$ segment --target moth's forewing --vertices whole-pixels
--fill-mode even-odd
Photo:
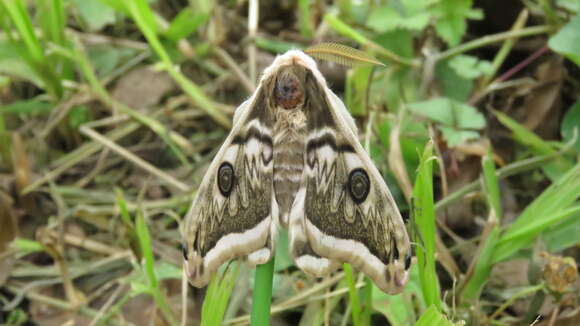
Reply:
[[[350,263],[371,278],[384,292],[399,293],[407,282],[411,253],[408,236],[398,209],[382,177],[358,141],[354,122],[340,99],[330,90],[313,62],[303,54],[298,53],[295,62],[305,63],[304,67],[310,77],[306,77],[307,103],[307,132],[305,146],[305,164],[302,187],[296,197],[290,217],[290,234],[293,252],[298,266],[308,272],[317,275],[327,272],[343,262]]]
[[[198,287],[206,286],[219,265],[231,259],[248,255],[253,263],[263,263],[269,260],[273,252],[273,238],[275,231],[274,219],[278,218],[277,205],[274,199],[272,186],[273,170],[273,142],[272,138],[273,116],[266,102],[268,96],[265,87],[259,87],[255,94],[237,109],[236,123],[208,169],[186,216],[183,229],[185,266],[191,284]]]

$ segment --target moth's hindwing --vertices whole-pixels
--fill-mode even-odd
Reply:
[[[307,79],[307,123],[308,134],[305,149],[305,166],[301,187],[297,195],[290,214],[290,229],[291,249],[298,266],[305,271],[319,276],[330,271],[344,262],[349,263],[369,276],[379,288],[388,293],[399,293],[407,282],[411,253],[408,236],[404,224],[397,207],[382,177],[356,138],[356,128],[342,101],[328,89],[317,73]]]
[[[249,254],[249,259],[253,264],[264,263],[269,260],[274,250],[275,224],[273,220],[278,218],[277,205],[274,199],[272,186],[273,170],[272,114],[265,102],[265,92],[259,88],[254,95],[237,109],[234,126],[218,153],[210,165],[186,217],[183,230],[185,266],[191,284],[198,287],[205,286],[218,267],[228,260]]]

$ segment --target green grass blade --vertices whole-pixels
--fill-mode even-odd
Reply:
[[[498,254],[496,258],[498,260],[502,260],[512,254],[516,251],[524,248],[530,244],[538,235],[552,226],[568,218],[578,217],[578,213],[580,213],[580,204],[563,210],[559,210],[552,214],[543,216],[540,220],[537,220],[522,228],[506,234],[499,242],[498,247]]]
[[[175,42],[187,37],[208,21],[210,17],[210,15],[206,13],[200,13],[195,11],[191,8],[185,8],[173,19],[169,27],[163,34],[165,37]]]
[[[141,213],[138,213],[136,220],[136,231],[144,261],[145,265],[145,272],[148,278],[151,287],[158,287],[158,281],[154,269],[154,258],[152,250],[151,237],[147,226],[145,222],[144,218]]]
[[[277,40],[273,40],[262,37],[257,37],[255,40],[256,46],[261,49],[275,53],[283,53],[290,50],[295,49],[301,49],[304,47],[297,43],[293,43],[282,41]]]
[[[361,319],[361,308],[360,301],[357,288],[356,287],[356,281],[353,270],[350,264],[343,264],[343,268],[347,282],[349,291],[349,301],[351,309],[352,321],[354,326],[359,326],[363,325]]]
[[[420,163],[413,191],[413,198],[414,202],[413,215],[414,221],[417,226],[417,232],[415,241],[417,242],[416,254],[418,262],[421,285],[425,301],[427,305],[433,305],[441,310],[440,288],[435,267],[435,234],[436,230],[435,223],[435,215],[433,194],[432,173],[434,157],[433,156],[433,143],[429,142],[425,147]]]
[[[129,227],[133,225],[133,221],[131,219],[128,208],[127,209],[127,204],[123,194],[122,190],[116,187],[115,192],[117,205],[118,205],[121,218],[124,224]]]
[[[500,192],[498,178],[495,164],[494,164],[492,148],[490,147],[486,156],[482,159],[482,164],[484,180],[484,184],[488,205],[492,214],[492,218],[494,218],[494,220],[501,221],[503,213],[502,212]]]
[[[454,324],[447,319],[435,306],[430,306],[423,314],[419,320],[415,324],[415,326],[454,326]]]
[[[63,0],[46,0],[38,2],[39,19],[42,30],[43,39],[45,43],[53,43],[63,47],[69,47],[69,43],[65,33],[66,21],[66,17]],[[60,76],[61,80],[65,79],[69,80],[73,79],[73,68],[72,61],[65,58],[56,58],[50,57],[53,65]]]
[[[136,221],[136,232],[144,261],[144,272],[147,277],[149,290],[148,293],[151,293],[157,305],[161,311],[165,319],[172,325],[178,325],[164,295],[161,290],[159,281],[155,272],[155,262],[152,247],[151,236],[144,218],[141,212],[138,211]]]
[[[314,28],[313,28],[311,19],[310,0],[298,0],[299,16],[298,14],[299,20],[299,29],[302,36],[307,39],[311,39],[313,37],[314,31],[313,33]]]
[[[42,79],[45,87],[50,94],[56,98],[60,98],[63,94],[63,90],[61,82],[54,69],[52,60],[46,57],[43,46],[35,33],[31,18],[22,0],[0,0],[0,2],[6,11],[12,23],[20,36],[20,40],[25,46],[27,50],[21,53],[22,57],[32,69],[34,69]]]
[[[223,320],[229,301],[229,299],[232,293],[239,270],[239,263],[234,263],[227,266],[224,271],[213,277],[207,289],[206,295],[204,299],[202,310],[201,321],[201,326],[218,326],[223,324]]]
[[[501,261],[528,245],[532,241],[543,231],[550,227],[553,224],[569,216],[574,216],[577,206],[570,208],[578,199],[580,195],[580,163],[577,163],[575,167],[569,171],[550,186],[523,211],[515,222],[511,224],[499,240],[498,247],[494,255],[494,262]]]
[[[361,291],[361,309],[362,307],[361,319],[362,325],[371,325],[371,317],[373,310],[373,304],[372,295],[373,283],[369,278],[365,276],[364,279],[364,285]]]
[[[499,221],[502,217],[501,203],[498,179],[493,157],[493,153],[490,146],[487,154],[482,160],[483,175],[484,187],[490,212],[486,227],[482,239],[483,243],[480,243],[478,253],[471,264],[474,264],[473,271],[466,281],[466,283],[461,292],[462,301],[469,303],[477,299],[487,281],[494,263],[493,256],[500,234]]]
[[[477,262],[474,268],[473,273],[465,285],[461,293],[462,302],[468,303],[478,298],[484,286],[487,282],[493,266],[493,256],[497,243],[499,239],[500,231],[499,227],[494,227],[489,233],[482,248],[477,256]]]
[[[36,62],[40,62],[45,59],[44,52],[40,43],[34,32],[34,28],[30,17],[26,9],[22,0],[1,0],[4,7],[8,13],[22,40],[28,49],[30,58]]]
[[[255,280],[251,316],[251,326],[266,326],[270,324],[270,312],[272,293],[272,285],[275,262],[274,256],[268,263],[256,266]]]
[[[512,131],[514,139],[518,142],[532,150],[535,154],[540,155],[553,154],[558,151],[553,146],[525,127],[502,112],[494,111],[494,113],[500,122]],[[544,166],[543,170],[553,182],[555,180],[573,167],[572,163],[563,156],[556,159],[551,163]]]
[[[40,24],[42,28],[44,38],[48,41],[53,42],[59,45],[63,46],[66,44],[65,29],[66,24],[64,6],[62,0],[46,0],[38,2],[38,6],[40,17]]]

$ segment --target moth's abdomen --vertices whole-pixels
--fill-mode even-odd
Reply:
[[[296,139],[290,140],[283,137],[277,137],[281,141],[274,144],[274,189],[277,202],[279,206],[279,211],[281,224],[286,227],[287,223],[288,215],[295,197],[299,189],[303,171],[304,163],[304,143],[303,139]]]

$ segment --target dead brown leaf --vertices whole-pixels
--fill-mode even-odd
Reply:
[[[563,80],[565,74],[560,58],[555,58],[544,63],[537,68],[536,77],[539,82],[537,86],[532,90],[526,98],[523,106],[526,112],[526,119],[523,124],[529,129],[534,130],[546,121],[548,114],[559,109],[559,101]]]
[[[122,77],[116,84],[112,92],[113,97],[120,102],[128,106],[139,110],[159,103],[162,97],[170,90],[174,87],[173,81],[167,73],[155,71],[148,67],[141,67],[131,71]]]
[[[14,261],[14,257],[13,254],[9,253],[9,245],[17,236],[19,232],[16,216],[13,211],[13,203],[11,198],[0,191],[0,286],[4,284],[11,272]]]
[[[576,263],[573,258],[551,255],[547,252],[541,252],[539,255],[545,259],[545,264],[543,270],[543,277],[549,289],[555,292],[562,293],[566,292],[577,280],[578,269]]]

